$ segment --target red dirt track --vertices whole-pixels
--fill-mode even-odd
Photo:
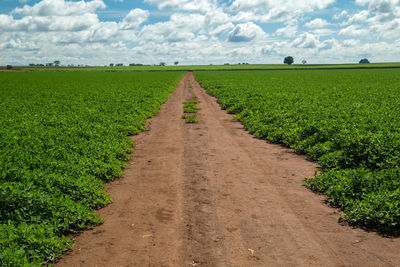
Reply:
[[[318,195],[305,188],[303,179],[314,175],[317,166],[289,149],[254,138],[232,116],[221,110],[214,98],[206,94],[195,81],[192,73],[188,73],[151,123],[151,130],[133,138],[137,144],[133,157],[129,162],[124,177],[108,185],[106,189],[114,199],[114,203],[98,211],[105,223],[93,229],[85,231],[75,238],[76,246],[61,259],[55,266],[309,266],[400,266],[400,239],[391,239],[338,223],[339,212],[323,203],[323,196]],[[198,105],[201,109],[197,115],[200,122],[196,124],[185,124],[182,118],[183,102],[191,98],[193,93],[201,100]]]

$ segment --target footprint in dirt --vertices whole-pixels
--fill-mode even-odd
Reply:
[[[157,210],[156,215],[155,215],[158,221],[164,223],[172,221],[174,215],[172,210],[164,209],[166,208],[162,208]]]

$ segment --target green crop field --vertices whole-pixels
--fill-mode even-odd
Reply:
[[[84,71],[89,72],[97,71],[112,72],[119,72],[123,71],[130,72],[153,71],[207,71],[214,70],[218,71],[225,70],[237,71],[248,70],[292,70],[325,69],[368,69],[391,68],[400,68],[400,63],[392,63],[351,64],[304,64],[306,65],[298,64],[289,65],[283,64],[240,64],[218,65],[190,65],[168,66],[141,66],[105,67],[96,66],[94,67],[62,67],[64,66],[56,67],[27,67],[29,66],[21,67],[15,66],[12,71],[18,70],[37,71],[43,71],[47,72],[51,71],[60,72],[68,72],[66,71],[80,72]],[[2,70],[0,66],[0,71],[8,71],[4,66]]]
[[[60,255],[72,242],[63,235],[73,233],[91,224],[97,224],[101,222],[93,209],[109,204],[111,200],[102,188],[104,182],[113,180],[121,174],[134,144],[127,136],[145,130],[144,126],[147,118],[155,114],[173,91],[185,73],[179,72],[128,73],[124,72],[22,72],[0,72],[0,247],[0,266],[38,266]]]
[[[74,243],[64,236],[102,222],[94,210],[110,203],[111,199],[103,189],[104,183],[121,176],[134,144],[128,137],[145,130],[146,119],[156,114],[184,74],[185,66],[172,67],[142,67],[63,69],[24,69],[0,72],[0,266],[39,266],[54,259]],[[195,77],[209,93],[217,97],[222,107],[232,113],[257,137],[294,148],[320,164],[323,171],[306,180],[309,187],[326,195],[329,202],[343,209],[343,217],[349,222],[390,235],[400,235],[400,69],[398,64],[371,64],[362,69],[354,69],[360,65],[337,65],[309,66],[312,70],[297,66],[259,65],[225,66],[196,66]],[[229,67],[229,72],[220,70]]]
[[[315,177],[306,180],[311,189],[325,193],[330,202],[342,208],[345,219],[351,223],[374,229],[386,234],[398,235],[400,231],[400,69],[376,69],[374,70],[313,70],[289,71],[195,72],[196,78],[209,93],[217,97],[221,106],[236,116],[254,136],[291,147],[317,161],[323,167],[323,172]]]

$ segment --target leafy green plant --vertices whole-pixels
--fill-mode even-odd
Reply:
[[[201,101],[197,100],[197,96],[193,94],[192,97],[192,99],[183,103],[184,104],[183,109],[184,113],[182,116],[186,123],[198,123],[199,121],[196,116],[196,115],[190,113],[197,113],[199,109],[200,110],[197,106],[197,105]]]
[[[192,99],[192,100],[184,102],[184,113],[197,113],[199,109],[196,105],[197,104],[201,101],[195,100],[197,99]]]
[[[186,120],[184,121],[187,123],[196,123],[200,122],[196,117],[195,115],[189,115],[185,114],[181,117]]]

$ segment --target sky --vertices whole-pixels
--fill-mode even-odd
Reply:
[[[230,63],[271,64],[282,63],[285,56],[292,56],[296,63],[301,63],[304,58],[309,64],[336,63],[356,63],[362,58],[367,58],[372,62],[400,62],[400,0],[219,0],[69,0],[0,0],[0,65],[22,65],[52,62],[58,60],[64,65],[107,65],[111,63],[124,63],[158,64],[163,61],[170,65],[177,61],[182,65],[201,65]]]

